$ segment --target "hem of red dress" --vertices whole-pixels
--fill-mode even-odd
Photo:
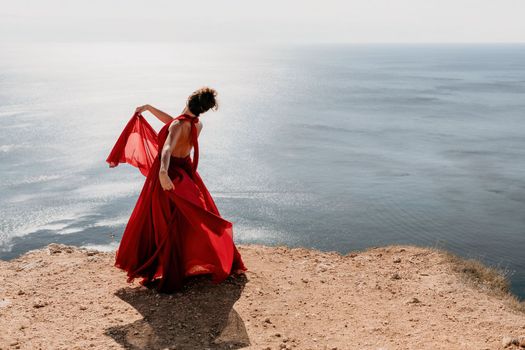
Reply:
[[[203,266],[204,265],[195,264],[190,268],[186,270],[184,278],[193,276],[204,275],[211,275],[212,282],[216,284],[220,283],[230,275],[239,275],[244,274],[248,270],[245,266],[235,269],[231,270],[230,274],[227,274],[216,271],[218,270],[213,265]],[[152,278],[139,274],[134,274],[121,265],[115,262],[114,265],[117,268],[127,273],[127,283],[132,283],[136,279],[142,278],[139,285],[144,285],[158,279],[162,279],[162,276],[155,276]],[[201,268],[192,272],[191,270],[197,266]]]

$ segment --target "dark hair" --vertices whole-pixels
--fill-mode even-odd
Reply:
[[[200,114],[205,112],[210,109],[217,110],[218,106],[216,99],[217,93],[214,89],[207,87],[202,87],[191,94],[188,99],[187,104],[189,109],[195,116],[199,116]]]

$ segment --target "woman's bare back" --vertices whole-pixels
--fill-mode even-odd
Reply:
[[[180,158],[184,158],[190,154],[192,148],[191,139],[191,121],[178,121],[179,125],[178,127],[181,128],[181,132],[173,149],[171,153],[171,156]],[[199,136],[203,125],[201,121],[197,122],[195,126],[197,127],[197,137]]]

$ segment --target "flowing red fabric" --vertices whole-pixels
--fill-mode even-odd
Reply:
[[[193,145],[193,161],[189,155],[183,158],[171,156],[168,174],[174,183],[174,190],[164,191],[159,182],[160,157],[159,144],[161,148],[167,138],[169,123],[165,124],[157,135],[155,131],[140,114],[135,114],[127,124],[106,161],[113,167],[121,163],[128,163],[138,168],[146,177],[144,185],[124,231],[116,256],[115,266],[127,271],[128,282],[140,277],[143,285],[155,284],[155,288],[162,292],[173,292],[181,289],[184,284],[184,278],[192,275],[211,274],[213,283],[219,283],[233,273],[241,273],[247,270],[233,240],[232,223],[222,218],[212,198],[197,171],[199,149],[196,124],[199,118],[182,114],[174,120],[191,122],[191,137]]]
[[[125,127],[107,159],[110,167],[114,167],[121,163],[127,163],[138,168],[145,177],[150,169],[158,153],[158,136],[154,129],[147,122],[141,114],[134,114]]]

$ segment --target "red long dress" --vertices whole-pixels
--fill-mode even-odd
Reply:
[[[153,282],[159,292],[173,292],[181,289],[187,276],[202,274],[211,274],[213,283],[219,283],[233,273],[241,273],[247,270],[233,240],[232,223],[222,218],[212,198],[197,171],[199,150],[196,125],[198,118],[183,114],[174,119],[191,122],[191,136],[194,152],[193,160],[188,156],[181,158],[171,156],[168,174],[172,180],[175,188],[168,191],[163,190],[159,182],[160,156],[159,147],[162,148],[167,137],[170,123],[164,125],[158,135],[141,114],[134,114],[120,136],[107,159],[110,167],[114,167],[121,163],[127,163],[137,167],[146,178],[144,185],[124,231],[123,236],[116,254],[115,266],[128,272],[128,282],[140,277],[142,285],[147,285]]]

